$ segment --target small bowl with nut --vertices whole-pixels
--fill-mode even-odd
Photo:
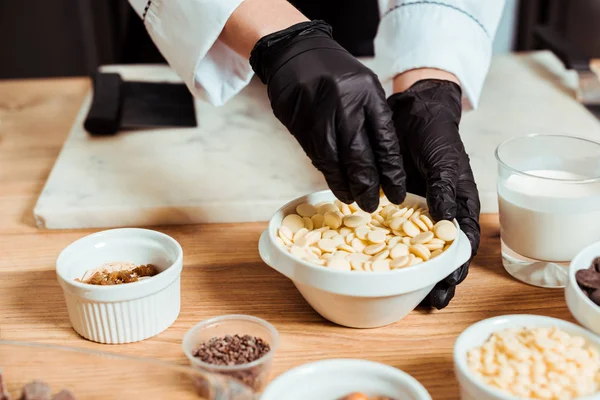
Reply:
[[[261,395],[260,400],[303,400],[307,399],[316,400],[431,400],[429,393],[415,378],[402,371],[387,365],[371,361],[356,359],[328,359],[305,364],[290,370],[273,380]]]
[[[572,323],[562,320],[543,316],[522,314],[496,317],[481,321],[467,328],[457,339],[454,346],[454,361],[455,371],[460,387],[462,400],[563,399],[591,400],[600,398],[600,338],[592,333]]]
[[[259,252],[264,262],[291,280],[308,303],[323,317],[340,325],[357,328],[373,328],[387,325],[402,319],[422,301],[434,286],[469,259],[471,250],[467,237],[460,230],[457,221],[433,221],[427,210],[426,199],[409,193],[402,205],[393,205],[382,195],[379,208],[372,214],[362,211],[354,204],[345,204],[336,199],[331,191],[326,190],[301,197],[287,204],[275,213],[259,242]]]
[[[279,335],[275,327],[265,320],[250,315],[226,315],[206,320],[197,324],[188,330],[183,339],[182,347],[185,354],[193,367],[207,372],[224,375],[235,379],[257,392],[263,389],[269,377],[273,359],[279,343]]]
[[[180,276],[182,269],[183,252],[179,243],[166,234],[148,229],[124,228],[101,231],[84,237],[72,243],[61,252],[56,263],[56,270],[59,283],[62,288],[72,326],[79,335],[91,341],[107,344],[120,344],[140,341],[161,333],[173,324],[180,312]]]
[[[599,335],[600,335],[600,241],[587,247],[577,254],[570,264],[569,271],[569,278],[565,290],[565,299],[568,307],[571,313],[578,322],[588,329]]]

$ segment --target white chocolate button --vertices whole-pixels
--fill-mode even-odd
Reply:
[[[354,238],[351,243],[352,247],[356,250],[356,252],[362,253],[364,250],[366,246],[366,245],[363,241],[358,238]]]
[[[427,260],[430,258],[431,254],[429,250],[422,244],[414,244],[409,247],[410,252],[414,254],[415,256],[419,257],[423,260]]]
[[[284,226],[281,226],[278,231],[278,235],[283,239],[287,239],[288,241],[292,241],[293,239],[293,232],[288,228]]]
[[[351,215],[346,215],[343,220],[343,224],[348,227],[353,228],[357,228],[363,225],[367,225],[365,220],[362,216],[354,214]]]
[[[418,257],[414,257],[409,264],[409,266],[411,266],[419,264],[423,262],[424,260],[422,258]]]
[[[368,272],[372,272],[372,262],[370,261],[366,261],[362,263],[362,267],[363,271]]]
[[[325,203],[317,207],[317,210],[318,214],[324,215],[325,214],[328,212],[338,211],[338,209],[334,204],[330,203]]]
[[[365,247],[365,249],[363,251],[364,253],[369,255],[373,255],[380,252],[381,251],[386,247],[385,243],[376,243],[378,244],[373,244]]]
[[[419,229],[412,221],[408,220],[402,224],[402,228],[405,233],[410,237],[414,237],[420,233]]]
[[[362,210],[357,210],[359,211],[354,212],[354,215],[360,216],[364,219],[366,224],[367,224],[371,222],[372,218],[371,214],[368,213]]]
[[[309,246],[309,251],[313,253],[319,257],[322,255],[322,252],[318,247],[312,246],[310,248]]]
[[[354,202],[350,204],[349,207],[352,211],[353,212],[359,211],[360,209],[357,204],[358,203]]]
[[[408,219],[412,216],[415,211],[415,209],[413,208],[408,208],[407,212],[402,216],[407,219]]]
[[[334,237],[338,235],[337,231],[329,229],[322,233],[322,237],[325,238],[330,238]]]
[[[394,236],[386,243],[388,243],[388,247],[391,249],[392,248],[401,241],[402,237],[398,236]]]
[[[427,243],[433,239],[434,238],[434,234],[430,231],[426,231],[418,234],[411,239],[411,244],[423,244]]]
[[[390,252],[388,249],[385,249],[377,253],[370,258],[370,261],[373,261],[381,259],[385,259],[389,256]]]
[[[431,251],[435,250],[439,250],[438,249],[440,250],[443,249],[444,245],[443,244],[435,243],[426,243],[423,245]]]
[[[299,229],[304,228],[304,222],[302,219],[302,217],[296,214],[290,214],[285,217],[282,221],[282,227],[286,227],[287,228],[294,233],[299,230]]]
[[[349,253],[355,253],[355,249],[351,246],[348,245],[344,243],[345,244],[338,245],[338,249],[341,250],[345,251]]]
[[[344,236],[338,234],[338,235],[332,237],[331,239],[335,242],[337,246],[339,246],[343,244],[345,244]]]
[[[317,210],[315,206],[311,204],[307,203],[302,203],[304,204],[299,204],[296,208],[296,210],[297,214],[303,217],[309,217],[309,218],[317,214]]]
[[[338,229],[341,225],[342,220],[341,220],[340,216],[336,213],[331,211],[329,211],[325,213],[324,218],[324,225],[326,225],[331,229]]]
[[[390,260],[384,259],[379,259],[374,261],[373,261],[371,265],[371,269],[374,271],[389,271],[390,269]]]
[[[390,263],[390,267],[393,269],[400,268],[404,267],[408,265],[410,261],[410,257],[407,255],[405,256],[400,257],[393,259]]]
[[[408,246],[410,246],[411,237],[403,237],[401,240],[402,243]]]
[[[351,271],[351,266],[349,261],[342,258],[331,258],[327,263],[327,268],[334,269],[332,270],[347,271]]]
[[[320,249],[324,252],[332,253],[333,252],[337,249],[337,245],[336,244],[332,239],[325,238],[320,240],[319,240],[317,244]]]
[[[434,225],[430,218],[427,216],[422,214],[422,215],[419,216],[419,219],[427,226],[428,230],[432,230]]]
[[[293,245],[290,249],[290,253],[294,256],[301,259],[304,259],[308,257],[308,253],[305,248]]]
[[[312,231],[314,228],[314,224],[311,218],[307,217],[303,217],[304,225],[304,227],[310,231]]]
[[[365,226],[361,226],[355,230],[355,233],[356,237],[362,240],[367,240],[367,236],[368,234],[371,230],[369,227]]]
[[[409,247],[402,243],[398,243],[391,249],[390,254],[391,258],[394,259],[401,257],[406,256],[409,254]]]
[[[305,228],[300,228],[295,234],[294,232],[293,241],[295,242],[306,235],[309,231]]]
[[[344,236],[344,237],[354,232],[353,231],[351,228],[345,227],[341,227],[339,230],[339,234]]]
[[[420,229],[424,232],[429,231],[430,228],[422,221],[418,218],[415,218],[413,214],[413,217],[411,217],[411,221]]]
[[[440,249],[435,249],[437,250],[433,250],[431,253],[430,259],[432,259],[440,255],[441,253],[442,255],[442,250]]]
[[[386,238],[386,233],[382,230],[377,229],[379,230],[374,230],[368,233],[367,235],[367,239],[372,243],[384,243]]]
[[[399,217],[392,219],[389,225],[389,226],[392,230],[396,231],[400,230],[402,226],[407,220],[406,218],[402,217]]]
[[[351,245],[352,241],[355,237],[354,233],[351,233],[345,237],[345,240],[346,244]]]
[[[344,203],[340,208],[341,213],[345,216],[348,215],[352,214],[352,211],[347,204]]]
[[[441,220],[434,225],[433,230],[436,236],[446,242],[450,242],[456,239],[458,233],[455,225],[451,221],[445,220]]]
[[[311,220],[312,220],[314,229],[317,229],[322,227],[323,226],[324,216],[320,214],[317,214],[313,216],[312,215]]]
[[[285,244],[281,238],[280,237],[276,237],[275,240],[278,245],[282,247],[286,246],[285,245]]]

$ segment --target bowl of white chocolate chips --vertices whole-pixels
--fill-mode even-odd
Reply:
[[[600,398],[600,338],[592,333],[572,323],[562,320],[543,316],[522,314],[496,317],[481,321],[467,328],[458,338],[454,347],[454,360],[455,370],[460,386],[462,400],[474,399],[481,400],[545,399],[552,400],[590,400]]]
[[[436,284],[467,261],[471,253],[469,241],[455,221],[434,221],[428,213],[425,199],[409,193],[402,205],[393,205],[382,195],[378,209],[373,213],[364,212],[354,204],[348,205],[337,200],[331,191],[326,190],[301,197],[287,204],[275,213],[260,240],[259,251],[264,262],[291,280],[308,303],[323,317],[337,324],[357,328],[372,328],[388,325],[401,319],[416,307]]]

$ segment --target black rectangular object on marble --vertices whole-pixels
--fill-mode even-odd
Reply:
[[[122,80],[119,74],[98,72],[94,77],[94,90],[92,103],[83,127],[92,135],[103,136],[116,134],[119,130],[165,127],[196,127],[197,123],[193,97],[185,85],[180,83],[166,83],[127,81]]]

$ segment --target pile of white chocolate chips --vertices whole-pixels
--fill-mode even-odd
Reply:
[[[416,206],[391,204],[383,195],[377,210],[371,214],[362,210],[355,204],[348,205],[339,201],[314,204],[303,203],[296,207],[296,213],[287,215],[283,220],[278,232],[277,242],[297,258],[336,270],[349,271],[386,271],[405,267],[421,263],[437,256],[447,249],[457,236],[458,230],[452,221],[442,220],[434,224],[425,209]]]

